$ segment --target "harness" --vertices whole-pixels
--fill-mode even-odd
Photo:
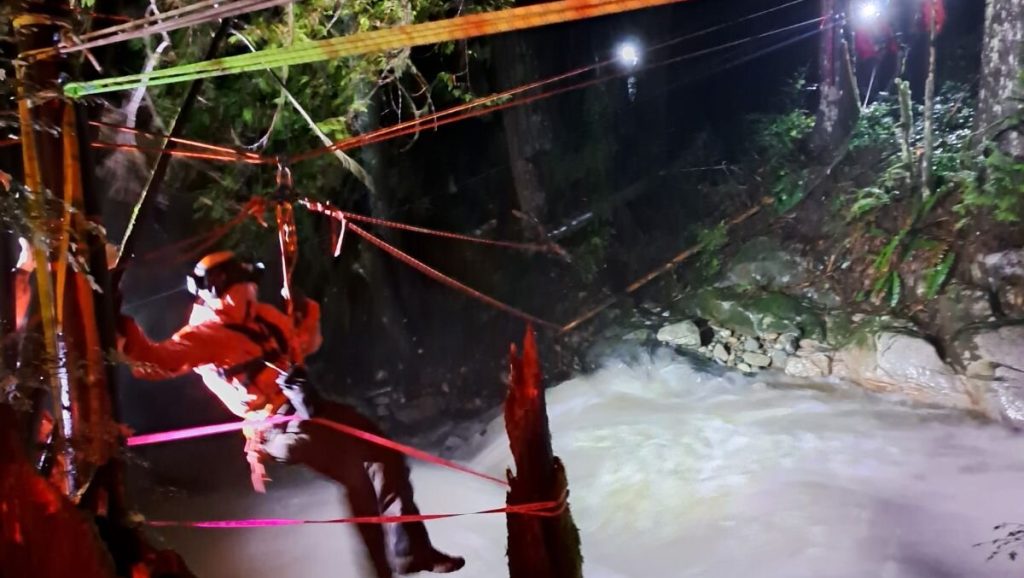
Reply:
[[[275,365],[284,360],[288,360],[289,341],[286,334],[275,324],[261,317],[256,313],[249,323],[224,324],[225,328],[240,334],[259,346],[262,354],[254,358],[220,370],[226,380],[241,377],[246,388],[259,388],[258,375],[264,371],[268,371],[267,364]],[[266,430],[261,427],[243,429],[246,439],[245,454],[250,467],[251,479],[254,490],[259,493],[265,493],[265,482],[269,480],[262,462],[261,448],[265,440]],[[270,392],[260,392],[266,395]],[[267,409],[273,409],[268,404]]]
[[[287,336],[279,327],[256,314],[250,323],[243,324],[239,323],[224,324],[225,328],[243,335],[261,348],[261,352],[259,356],[220,370],[227,379],[239,377],[244,377],[244,382],[248,385],[253,383],[258,375],[267,368],[267,364],[275,365],[286,358],[289,347],[289,342]]]

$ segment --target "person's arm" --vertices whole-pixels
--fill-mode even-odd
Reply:
[[[133,319],[123,315],[119,321],[119,330],[123,339],[122,351],[134,364],[132,368],[133,375],[140,378],[159,380],[183,375],[196,367],[217,362],[219,348],[215,346],[204,327],[186,327],[169,339],[159,342],[152,342]]]

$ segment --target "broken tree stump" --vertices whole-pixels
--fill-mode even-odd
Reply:
[[[564,505],[550,516],[542,516],[507,513],[509,578],[582,578],[582,562],[579,535],[568,506],[568,484],[564,466],[553,453],[541,373],[534,331],[528,326],[524,339],[522,357],[518,356],[516,346],[512,344],[510,356],[510,383],[505,405],[505,421],[516,473],[507,472],[510,488],[506,498],[509,506],[541,502],[558,502]]]

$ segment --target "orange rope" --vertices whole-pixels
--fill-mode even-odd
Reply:
[[[415,269],[434,280],[504,312],[524,320],[553,329],[560,329],[558,325],[532,315],[495,299],[452,278],[434,269],[397,248],[378,238],[349,221],[346,227],[367,241],[403,263]],[[314,212],[318,212],[341,222],[346,222],[344,213],[326,204],[308,200],[301,200],[302,204]]]
[[[496,240],[420,227],[342,211],[338,211],[345,219],[418,233],[439,237],[476,243],[529,251],[550,252],[564,255],[564,250],[553,243],[524,243],[509,241]]]
[[[256,153],[231,148],[178,137],[169,137],[166,135],[145,131],[135,128],[98,121],[90,121],[90,124],[94,126],[110,128],[115,130],[148,136],[159,139],[170,140],[177,143],[200,148],[204,148],[229,154],[243,156],[249,158],[257,159],[262,161],[265,158]]]
[[[253,164],[266,164],[272,161],[272,159],[247,157],[236,154],[233,155],[182,150],[178,149],[165,150],[155,147],[145,147],[134,145],[95,141],[90,144],[95,148],[119,150],[129,150],[141,152],[161,153],[162,151],[169,155],[208,160],[212,160],[230,162],[239,162]]]

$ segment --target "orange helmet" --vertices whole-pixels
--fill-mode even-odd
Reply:
[[[187,278],[187,287],[191,294],[198,296],[200,291],[208,291],[217,297],[223,296],[227,290],[237,283],[249,282],[258,283],[264,269],[262,263],[241,260],[231,251],[219,251],[205,256],[198,262],[193,271]]]

